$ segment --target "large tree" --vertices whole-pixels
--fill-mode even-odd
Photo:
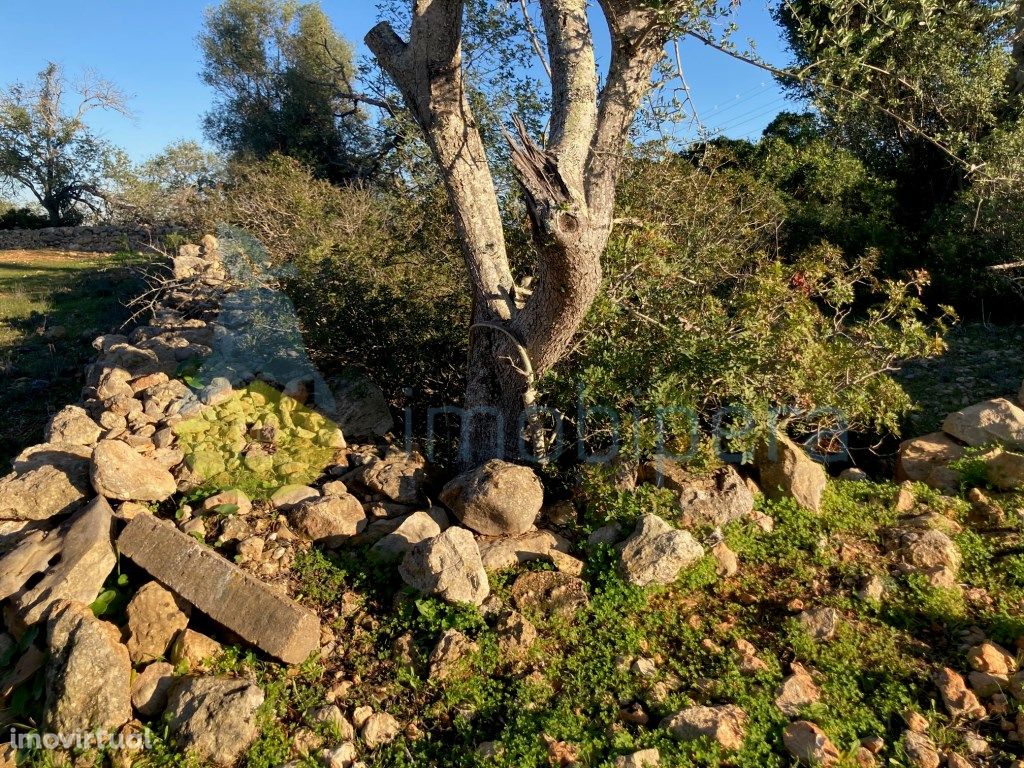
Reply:
[[[39,73],[35,86],[15,84],[0,93],[0,183],[30,193],[46,211],[52,224],[56,226],[76,218],[81,206],[98,211],[104,195],[103,188],[112,156],[112,147],[93,133],[85,122],[85,115],[96,108],[127,114],[124,97],[112,84],[96,76],[88,76],[72,89],[57,65],[51,62]]]
[[[601,258],[612,230],[616,185],[635,115],[651,84],[652,71],[693,4],[678,1],[600,0],[611,43],[611,58],[603,86],[599,88],[593,39],[586,0],[540,0],[546,44],[546,63],[551,74],[550,121],[544,146],[538,145],[521,122],[508,138],[515,170],[529,215],[535,255],[529,291],[513,277],[496,187],[470,101],[462,56],[463,0],[414,0],[408,42],[384,21],[367,34],[366,44],[396,84],[430,148],[448,194],[467,267],[473,299],[466,405],[470,421],[463,461],[470,465],[495,455],[517,454],[534,399],[533,380],[563,358],[602,284]]]
[[[312,168],[319,177],[338,182],[366,174],[373,165],[366,120],[348,96],[354,71],[351,46],[338,35],[318,5],[276,0],[228,0],[207,10],[204,30],[198,38],[204,61],[202,79],[218,93],[218,100],[203,122],[207,135],[221,150],[262,160],[277,152],[300,160]]]

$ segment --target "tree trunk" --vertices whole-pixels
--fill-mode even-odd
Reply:
[[[54,200],[47,198],[42,201],[41,204],[46,211],[48,215],[51,226],[57,227],[61,225],[62,219],[59,204]]]
[[[404,42],[385,21],[365,36],[368,47],[397,85],[411,114],[423,131],[439,169],[451,203],[470,280],[473,304],[460,465],[473,466],[494,457],[525,461],[530,455],[523,445],[524,430],[532,441],[538,435],[536,424],[527,424],[535,405],[535,379],[562,359],[591,306],[601,284],[601,258],[612,229],[615,188],[631,125],[655,66],[686,4],[676,0],[652,5],[648,0],[600,0],[612,41],[612,56],[607,81],[599,98],[594,50],[586,0],[541,0],[552,78],[551,131],[545,148],[535,145],[521,122],[515,121],[519,136],[506,135],[529,214],[538,255],[532,292],[525,298],[515,284],[508,259],[498,201],[478,127],[467,100],[461,54],[462,0],[413,0],[409,43]]]

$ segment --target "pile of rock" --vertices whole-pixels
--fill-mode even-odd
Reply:
[[[503,662],[516,669],[528,654],[537,633],[526,617],[535,611],[570,616],[589,602],[581,560],[564,534],[575,513],[570,503],[545,504],[543,485],[532,469],[495,459],[445,484],[436,506],[428,501],[429,468],[422,454],[397,449],[381,438],[393,424],[382,392],[343,381],[332,412],[321,407],[313,378],[254,380],[225,362],[221,353],[241,344],[242,307],[216,238],[207,236],[200,245],[183,246],[171,265],[172,277],[149,323],[124,334],[97,338],[98,360],[88,368],[82,402],[57,412],[46,429],[46,443],[24,450],[0,485],[0,591],[7,633],[0,642],[11,647],[34,625],[45,628],[39,645],[29,644],[3,694],[33,674],[48,651],[46,725],[55,731],[140,731],[143,721],[164,717],[183,748],[216,765],[231,765],[255,738],[263,693],[255,682],[208,673],[222,641],[247,644],[288,665],[333,653],[338,641],[315,614],[292,597],[291,564],[305,550],[365,546],[371,558],[396,568],[405,582],[423,593],[497,612]],[[616,546],[624,579],[639,587],[670,584],[707,554],[693,534],[649,513],[629,533],[615,526],[596,532],[589,543]],[[639,470],[636,481],[662,483],[677,492],[682,525],[715,528],[746,517],[769,529],[772,522],[755,512],[751,485],[730,467],[697,477],[671,462]],[[777,456],[760,458],[760,471],[775,493],[788,493],[816,509],[826,474],[785,439]],[[347,767],[356,757],[356,733],[369,750],[394,738],[401,728],[386,712],[353,711],[351,725],[334,705],[318,715],[340,724],[342,744],[323,750],[325,763]],[[88,609],[112,579],[118,553],[147,576],[127,605],[127,622],[118,627]],[[742,741],[746,715],[727,707],[680,714],[669,728],[673,733],[713,735],[731,744]],[[429,662],[434,677],[455,676],[474,646],[458,634],[444,637]],[[548,561],[555,569],[521,573],[510,587],[508,606],[490,596],[489,573],[535,560]],[[177,374],[204,359],[226,374],[190,385]],[[720,575],[735,574],[737,558],[720,539],[711,548]],[[243,477],[269,499],[253,501],[231,480]],[[197,503],[180,497],[202,487],[223,488]],[[638,752],[634,765],[651,759]],[[346,436],[367,441],[349,445]]]
[[[923,482],[936,489],[953,492],[959,491],[961,475],[949,465],[963,457],[967,447],[992,446],[991,450],[980,457],[988,483],[999,490],[1010,491],[1024,487],[1024,384],[1015,400],[1008,397],[981,402],[948,415],[943,423],[942,431],[905,441],[901,444],[896,471],[896,479]]]

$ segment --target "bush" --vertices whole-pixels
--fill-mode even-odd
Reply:
[[[28,207],[11,207],[0,212],[0,230],[21,229],[38,229],[51,226],[48,216],[44,213],[39,213]]]
[[[777,243],[787,208],[783,194],[753,174],[717,161],[713,151],[699,166],[679,158],[640,158],[624,174],[619,201],[620,215],[629,224],[617,230],[607,251],[605,284],[574,355],[545,380],[548,392],[564,404],[579,395],[585,405],[613,406],[622,417],[626,440],[636,439],[642,450],[656,449],[656,409],[681,416],[677,428],[687,423],[686,410],[696,414],[707,429],[721,408],[733,409],[727,424],[770,423],[772,408],[785,409],[781,419],[809,432],[823,426],[895,431],[912,401],[887,373],[899,359],[941,352],[943,323],[928,324],[920,297],[928,277],[922,273],[902,281],[875,279],[878,251],[872,248],[851,256],[827,241],[815,241],[799,252],[784,254]],[[732,435],[735,448],[750,449],[754,436],[741,427]],[[687,434],[676,432],[676,452],[687,450]]]
[[[297,161],[277,154],[266,161],[232,164],[227,180],[207,212],[208,226],[218,221],[241,226],[262,242],[274,264],[289,266],[283,286],[295,304],[312,358],[327,375],[352,366],[363,369],[393,397],[409,386],[437,400],[450,403],[461,399],[465,338],[470,303],[465,291],[462,262],[443,191],[429,188],[426,192],[392,191],[366,186],[337,187],[317,178]]]

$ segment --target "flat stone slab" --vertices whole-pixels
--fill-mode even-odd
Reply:
[[[149,515],[136,517],[128,524],[117,541],[119,551],[169,589],[217,622],[267,653],[289,664],[303,663],[320,646],[320,620],[314,613],[276,592],[217,553],[180,531],[168,522]]]

